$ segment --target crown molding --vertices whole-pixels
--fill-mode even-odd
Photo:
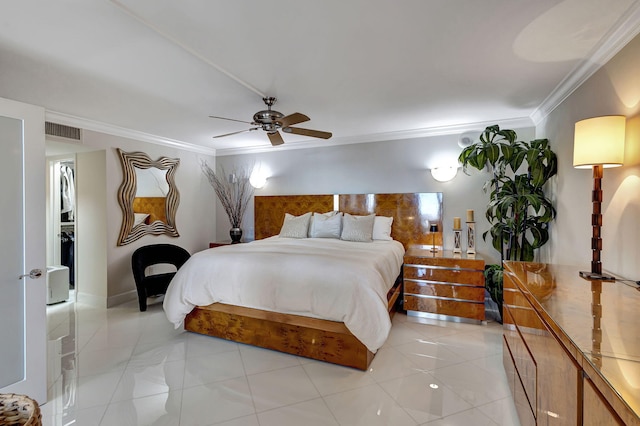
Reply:
[[[530,116],[531,119],[536,126],[542,122],[545,118],[579,87],[612,58],[640,32],[640,2],[635,2],[626,13],[595,48],[592,55],[588,58],[581,61],[555,88]]]
[[[529,116],[518,118],[461,124],[434,127],[410,130],[406,130],[371,134],[337,138],[333,138],[329,140],[311,139],[293,142],[288,142],[283,145],[275,147],[267,145],[261,146],[220,149],[216,149],[216,156],[222,156],[239,155],[281,151],[353,144],[388,141],[406,139],[412,139],[424,137],[430,137],[463,133],[467,131],[479,131],[484,130],[487,126],[496,125],[507,128],[516,128],[531,127],[534,125]]]
[[[112,135],[159,145],[215,156],[216,150],[212,148],[150,134],[117,126],[67,114],[47,110],[45,113],[45,120],[47,121]]]

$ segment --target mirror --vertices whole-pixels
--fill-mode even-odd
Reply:
[[[118,192],[118,201],[123,211],[123,221],[117,245],[121,246],[128,244],[146,235],[167,235],[175,237],[179,236],[175,223],[175,217],[179,201],[179,195],[174,179],[179,160],[163,157],[154,161],[143,152],[125,152],[117,149],[123,169],[123,181]]]

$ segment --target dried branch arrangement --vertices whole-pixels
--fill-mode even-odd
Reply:
[[[227,173],[222,166],[217,174],[205,161],[201,161],[201,168],[213,188],[225,211],[233,228],[240,228],[242,220],[249,202],[254,192],[254,188],[250,185],[249,178],[252,171],[252,167],[238,166],[233,168],[231,172]]]

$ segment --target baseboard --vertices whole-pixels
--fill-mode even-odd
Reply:
[[[107,308],[107,299],[103,297],[81,292],[77,292],[76,297],[76,302],[82,304],[94,307],[101,308]]]
[[[113,296],[107,298],[107,308],[109,308],[129,302],[137,300],[138,297],[136,289],[130,291]]]

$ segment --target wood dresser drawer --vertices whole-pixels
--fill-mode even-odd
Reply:
[[[441,315],[449,317],[459,317],[481,321],[485,320],[484,301],[485,296],[484,281],[484,260],[477,257],[468,257],[464,254],[455,254],[449,251],[432,252],[428,249],[420,246],[411,246],[407,251],[404,258],[403,274],[404,292],[404,307],[410,315],[422,316],[427,315]]]
[[[484,287],[484,275],[482,271],[456,269],[432,268],[427,266],[405,265],[404,266],[404,279],[417,279],[453,283],[461,283]]]
[[[437,283],[413,280],[404,278],[404,289],[405,293],[418,295],[431,296],[479,302],[484,302],[485,294],[484,287],[461,285],[442,283]]]
[[[479,303],[462,301],[458,301],[451,299],[431,298],[405,294],[404,301],[404,306],[407,311],[426,312],[450,316],[463,317],[480,321],[485,320],[484,303]]]

